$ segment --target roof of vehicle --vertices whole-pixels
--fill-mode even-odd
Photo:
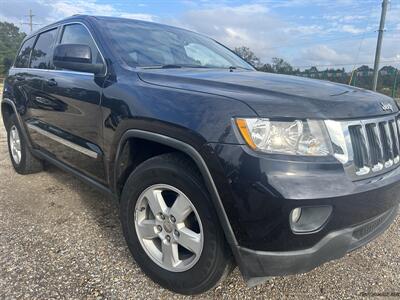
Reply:
[[[65,18],[53,23],[47,25],[26,36],[25,40],[41,32],[51,28],[58,25],[68,22],[83,20],[97,19],[100,20],[125,20],[130,22],[134,22],[142,24],[147,24],[150,26],[157,26],[175,29],[190,31],[185,29],[168,25],[154,22],[134,19],[128,18],[115,17],[105,16],[98,16],[81,14],[77,14],[72,16]]]

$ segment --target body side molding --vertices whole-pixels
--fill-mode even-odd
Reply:
[[[117,197],[109,188],[90,177],[60,161],[41,151],[36,149],[33,149],[33,154],[41,159],[42,159],[52,164],[66,172],[71,174],[75,176],[79,179],[88,184],[94,188],[110,196],[116,201]]]
[[[67,140],[56,135],[37,126],[32,124],[27,124],[28,128],[29,128],[59,143],[72,149],[88,156],[92,158],[97,159],[98,155],[98,153],[74,143]]]

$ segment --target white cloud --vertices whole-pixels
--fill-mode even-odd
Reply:
[[[173,25],[184,27],[209,36],[232,48],[240,46],[247,46],[263,59],[268,60],[274,55],[275,51],[272,49],[276,43],[281,43],[286,41],[286,37],[290,34],[283,29],[289,26],[272,14],[267,6],[259,4],[254,4],[250,5],[230,6],[219,5],[221,6],[212,5],[207,8],[198,8],[187,11],[177,20],[168,20],[167,22]]]
[[[358,34],[364,32],[364,29],[358,28],[352,25],[344,25],[341,27],[341,31],[354,34]]]
[[[145,21],[149,21],[153,22],[157,20],[158,19],[156,16],[148,14],[132,13],[122,13],[118,15],[119,17],[126,18],[141,20]]]
[[[112,5],[106,4],[99,4],[94,0],[77,0],[73,1],[69,0],[70,1],[52,1],[48,2],[47,1],[48,5],[52,7],[54,12],[58,15],[62,15],[65,17],[70,16],[76,14],[82,14],[105,15],[111,15],[115,14],[116,10]]]
[[[64,17],[70,16],[74,14],[87,14],[91,15],[112,16],[144,20],[147,21],[153,21],[157,18],[154,16],[149,14],[137,13],[128,13],[117,9],[110,4],[98,4],[96,0],[71,0],[67,1],[57,1],[50,4],[56,12],[64,15]]]
[[[39,28],[63,18],[65,18],[77,14],[83,14],[120,17],[131,18],[149,21],[154,21],[158,18],[153,15],[141,13],[131,13],[118,9],[111,4],[99,4],[97,0],[55,0],[51,1],[39,0],[25,0],[23,1],[15,1],[11,2],[6,5],[1,4],[0,16],[0,20],[5,20],[19,25],[26,22],[27,20],[26,14],[28,13],[28,8],[31,8],[35,16],[34,21],[39,24],[35,28]],[[29,30],[26,24],[21,26],[23,30],[28,31]]]
[[[305,35],[324,34],[326,31],[326,29],[319,25],[298,25],[296,26],[294,24],[282,29],[283,31],[284,32],[290,35],[295,35],[300,34]]]
[[[351,63],[353,58],[348,54],[338,53],[338,51],[326,45],[318,45],[313,47],[308,48],[301,51],[302,55],[304,61],[306,61],[310,64],[332,64],[332,65],[336,64]]]

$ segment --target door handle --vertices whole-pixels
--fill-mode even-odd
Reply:
[[[48,85],[51,86],[57,86],[57,81],[54,79],[48,79],[47,82]]]
[[[16,77],[17,81],[21,81],[25,80],[25,77],[20,75],[17,75]]]

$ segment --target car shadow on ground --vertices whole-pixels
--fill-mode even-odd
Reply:
[[[117,202],[113,197],[90,186],[78,178],[46,162],[44,171],[58,182],[62,185],[66,185],[66,189],[71,189],[78,195],[80,203],[87,208],[86,210],[91,218],[95,220],[97,224],[104,232],[104,236],[111,237],[111,242],[113,243],[117,242],[115,246],[120,246],[125,243],[119,219],[119,210]],[[116,238],[116,232],[119,232],[117,240]],[[51,187],[49,187],[47,191],[51,192]]]

